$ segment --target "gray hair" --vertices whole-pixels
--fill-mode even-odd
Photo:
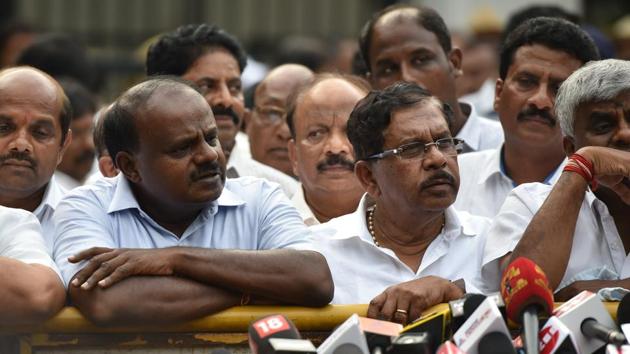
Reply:
[[[574,137],[574,128],[575,112],[580,104],[588,102],[599,102],[612,99],[621,93],[630,90],[630,61],[614,59],[609,59],[598,61],[591,61],[576,71],[563,82],[558,92],[555,103],[555,110],[564,136]]]

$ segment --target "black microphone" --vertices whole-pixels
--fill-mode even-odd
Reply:
[[[617,310],[617,323],[620,325],[630,323],[630,293],[625,295],[619,303]]]
[[[625,343],[626,339],[624,335],[620,332],[614,329],[609,328],[599,323],[596,319],[592,318],[587,318],[582,321],[580,328],[581,328],[582,333],[588,337],[596,338],[607,343],[613,344],[619,346]]]
[[[411,332],[402,334],[393,340],[387,351],[387,354],[432,354],[430,337],[428,333],[424,332],[420,333],[415,333]]]
[[[484,335],[479,342],[477,348],[479,354],[516,354],[516,351],[509,337],[507,337],[504,333],[500,332],[491,332]]]
[[[255,321],[249,326],[248,333],[249,344],[252,354],[272,354],[276,352],[269,341],[272,338],[301,339],[299,332],[293,323],[283,315],[279,314],[262,317]]]

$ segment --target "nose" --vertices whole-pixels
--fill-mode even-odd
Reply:
[[[226,84],[223,83],[218,85],[218,87],[214,90],[209,91],[206,95],[206,99],[211,106],[221,106],[227,108],[232,106],[232,96],[228,87]]]
[[[326,143],[326,154],[348,154],[352,151],[347,136],[344,132],[333,130],[330,135]]]
[[[423,169],[428,170],[443,168],[447,162],[447,157],[444,153],[439,150],[435,144],[431,144],[424,153],[424,157],[422,161],[422,165]]]
[[[204,140],[199,146],[196,151],[194,155],[194,162],[198,165],[217,160],[219,155],[219,152],[221,148],[219,145],[215,146],[210,145],[209,143]]]
[[[624,116],[620,121],[619,128],[612,138],[612,145],[625,150],[630,149],[630,122],[626,119],[630,119],[630,116]]]
[[[412,70],[408,64],[404,62],[401,66],[400,73],[400,79],[405,82],[415,83],[421,86],[423,86],[422,85],[413,74]]]
[[[20,130],[17,134],[13,140],[9,143],[9,149],[13,151],[26,152],[30,152],[33,150],[31,142],[28,133],[24,130]]]
[[[534,106],[540,110],[550,110],[553,108],[553,104],[556,97],[550,93],[546,84],[540,84],[536,91],[533,95],[529,97],[528,102],[529,104]]]
[[[285,119],[285,121],[280,124],[279,125],[276,129],[276,133],[278,138],[283,141],[287,141],[290,140],[291,136],[289,127]]]

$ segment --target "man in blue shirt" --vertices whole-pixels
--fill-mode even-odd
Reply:
[[[276,184],[252,177],[225,180],[225,157],[218,139],[217,126],[211,110],[201,94],[180,79],[159,77],[135,86],[122,95],[108,111],[104,123],[105,144],[121,174],[75,190],[60,203],[55,219],[58,226],[55,243],[55,259],[60,268],[71,299],[86,317],[99,324],[168,323],[188,320],[252,301],[259,303],[287,303],[312,306],[328,304],[334,291],[326,260],[318,253],[310,250],[309,232],[298,214]]]

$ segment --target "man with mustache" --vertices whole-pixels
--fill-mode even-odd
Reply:
[[[82,185],[86,180],[94,165],[95,159],[95,147],[92,135],[94,127],[94,116],[97,110],[96,100],[88,90],[77,81],[68,78],[59,80],[61,85],[69,99],[73,112],[73,119],[70,126],[72,133],[72,141],[64,153],[64,157],[59,165],[55,174],[58,182],[65,188],[69,190]]]
[[[146,63],[147,76],[158,75],[172,75],[179,76],[198,85],[212,110],[218,125],[220,142],[227,159],[228,177],[251,176],[263,178],[278,183],[289,197],[293,195],[297,188],[297,182],[289,176],[271,167],[254,160],[240,147],[236,148],[236,137],[245,115],[250,113],[245,109],[241,77],[247,61],[245,52],[235,38],[217,26],[205,24],[195,25],[183,25],[170,33],[165,34],[149,48]]]
[[[597,49],[590,37],[576,25],[565,20],[554,18],[540,17],[526,21],[510,33],[503,44],[500,55],[500,76],[496,83],[494,106],[503,127],[505,142],[500,148],[463,155],[459,160],[462,179],[460,191],[455,205],[459,209],[483,216],[494,217],[503,203],[507,195],[515,186],[529,182],[540,182],[552,184],[558,179],[565,156],[562,145],[562,137],[554,112],[555,96],[560,85],[570,74],[588,61],[600,59]]]
[[[305,66],[297,64],[284,64],[273,69],[267,75],[257,86],[254,95],[254,108],[245,124],[252,157],[256,160],[279,170],[288,175],[294,175],[288,155],[288,142],[291,136],[286,120],[287,102],[288,98],[293,92],[313,78],[313,72]]]
[[[619,288],[630,289],[630,238],[630,147],[630,61],[610,59],[589,63],[572,74],[559,89],[555,109],[563,135],[563,144],[568,160],[555,186],[533,183],[524,184],[514,189],[508,196],[489,232],[484,259],[483,277],[490,290],[498,288],[501,271],[514,257],[525,256],[536,262],[547,275],[551,288],[558,290],[554,297],[559,301],[565,301],[584,290],[596,292],[604,288]],[[615,293],[604,290],[602,295]],[[621,298],[608,298],[615,301]]]
[[[55,214],[57,230],[54,254],[72,301],[86,317],[98,324],[151,324],[180,322],[207,315],[233,306],[251,303],[280,303],[321,307],[329,302],[333,291],[330,273],[323,255],[311,250],[310,232],[278,186],[263,179],[245,177],[226,180],[226,162],[218,138],[218,128],[211,110],[200,93],[186,81],[174,77],[151,79],[128,90],[105,112],[104,135],[107,148],[121,173],[115,178],[98,180],[92,185],[77,188],[61,202]]]
[[[369,85],[363,80],[357,77],[337,74],[320,74],[315,77],[313,81],[299,89],[290,101],[287,119],[292,138],[289,142],[289,155],[295,175],[300,179],[301,186],[293,197],[292,202],[300,212],[305,223],[312,225],[327,221],[335,217],[350,213],[355,210],[363,191],[353,172],[354,166],[354,155],[352,147],[347,137],[347,120],[356,103],[369,92]]]
[[[426,307],[461,297],[465,291],[475,291],[474,281],[480,270],[486,231],[491,220],[455,210],[452,206],[457,194],[459,183],[457,156],[463,146],[462,140],[452,137],[450,130],[454,114],[448,105],[441,102],[426,90],[412,83],[397,83],[381,91],[373,91],[356,105],[348,122],[348,136],[353,145],[356,156],[355,174],[366,192],[354,213],[336,218],[314,228],[316,248],[325,255],[331,269],[335,286],[334,304],[369,303],[368,316],[407,324],[416,319]]]
[[[69,128],[73,116],[69,101],[58,83],[48,75],[36,69],[28,67],[18,67],[0,72],[0,205],[27,210],[35,214],[41,224],[44,238],[49,251],[52,252],[54,229],[52,216],[60,200],[66,192],[57,182],[53,174],[72,138]]]

